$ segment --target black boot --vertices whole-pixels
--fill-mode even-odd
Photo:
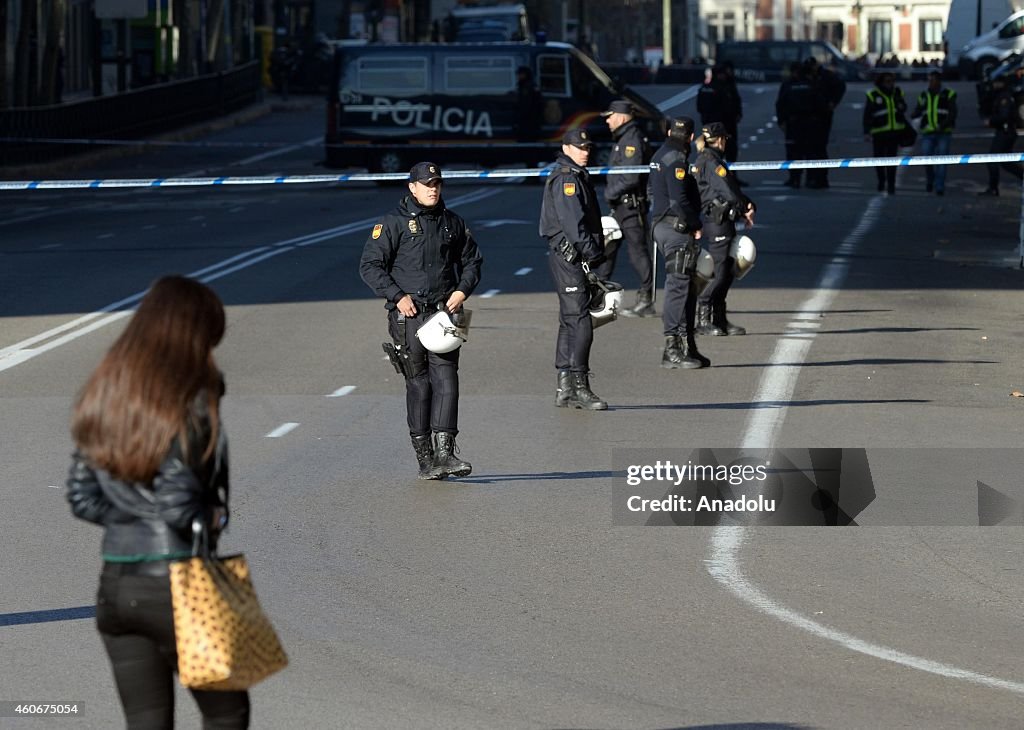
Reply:
[[[650,291],[639,290],[637,293],[636,302],[633,307],[624,309],[619,313],[626,317],[647,317],[656,315],[652,294]]]
[[[470,475],[472,470],[472,465],[456,457],[457,450],[454,434],[443,432],[434,432],[435,441],[434,462],[431,472],[431,478],[439,479],[448,476],[462,477]]]
[[[727,313],[726,304],[724,301],[714,305],[712,314],[715,325],[727,335],[733,336],[746,335],[746,330],[745,328],[730,322],[727,318]]]
[[[702,355],[697,348],[693,333],[679,336],[680,349],[684,358],[695,359],[700,363],[700,367],[710,367],[711,363],[710,359]]]
[[[418,478],[422,480],[430,480],[442,478],[431,474],[434,464],[434,451],[430,435],[411,437],[419,467]]]
[[[692,357],[681,348],[681,338],[677,335],[669,335],[665,337],[665,347],[661,363],[661,368],[672,369],[697,369],[704,366],[702,362],[696,358]]]
[[[727,335],[725,331],[717,326],[712,320],[712,304],[698,303],[697,316],[697,321],[695,329],[696,334],[716,336],[722,336]]]
[[[589,380],[589,375],[586,373],[573,373],[575,384],[574,392],[571,404],[576,408],[594,410],[606,410],[608,405],[607,402],[601,399],[590,389]]]
[[[567,370],[560,370],[558,374],[558,383],[556,393],[556,399],[555,403],[556,407],[565,407],[571,404],[574,394],[574,380],[571,372]]]

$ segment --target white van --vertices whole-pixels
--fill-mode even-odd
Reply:
[[[1004,20],[998,23],[990,30],[972,39],[960,49],[957,65],[961,77],[974,79],[981,78],[987,70],[994,67],[1011,54],[1024,52],[1024,10],[1018,10]]]

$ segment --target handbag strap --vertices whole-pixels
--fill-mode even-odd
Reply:
[[[214,556],[210,549],[208,528],[201,516],[196,516],[192,522],[192,557],[202,557],[205,561],[209,561]]]

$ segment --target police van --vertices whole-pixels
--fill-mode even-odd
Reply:
[[[337,47],[327,105],[326,164],[331,167],[360,167],[382,172],[402,172],[421,159],[433,159],[443,165],[455,162],[471,162],[486,168],[506,164],[532,164],[553,160],[563,134],[573,128],[585,128],[598,146],[597,160],[603,160],[611,146],[611,134],[600,115],[615,98],[628,98],[637,109],[637,120],[655,147],[664,137],[664,114],[630,88],[617,85],[593,60],[568,44],[553,43],[377,44]],[[523,114],[517,92],[517,68],[529,68],[539,93],[532,141],[522,136]]]

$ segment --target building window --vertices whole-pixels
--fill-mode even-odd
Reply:
[[[943,34],[942,21],[938,19],[926,19],[920,21],[919,29],[920,45],[919,51],[937,52],[942,50]]]
[[[868,27],[868,52],[880,55],[885,55],[892,52],[892,28],[891,21],[887,20],[870,20]]]
[[[817,32],[816,39],[828,42],[835,46],[838,49],[842,49],[844,38],[844,27],[842,21],[825,21],[817,23]]]

